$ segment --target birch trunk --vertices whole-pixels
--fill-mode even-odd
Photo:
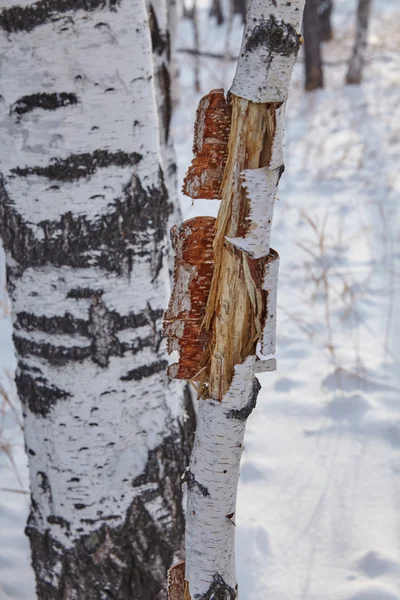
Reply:
[[[356,37],[352,55],[349,62],[349,66],[346,78],[346,83],[351,84],[360,84],[362,79],[362,74],[365,60],[365,56],[368,40],[368,32],[370,12],[371,4],[371,0],[359,0],[357,12],[356,31]]]
[[[323,87],[323,74],[321,54],[321,25],[318,12],[318,0],[306,0],[304,12],[304,40],[305,62],[305,87],[306,91],[311,91]]]
[[[182,584],[182,569],[180,565],[170,573],[169,600],[207,600],[216,599],[233,600],[238,598],[234,548],[236,497],[246,421],[255,406],[259,385],[254,373],[273,368],[273,359],[259,361],[258,357],[274,354],[278,255],[269,245],[275,192],[283,169],[283,132],[284,104],[287,98],[292,70],[300,44],[299,28],[304,4],[304,0],[251,0],[239,61],[229,97],[229,106],[223,104],[222,90],[214,90],[200,102],[195,126],[194,159],[184,182],[184,191],[196,198],[219,197],[221,204],[216,222],[206,217],[192,219],[173,232],[176,251],[175,283],[165,322],[169,350],[179,351],[179,361],[168,369],[171,375],[196,381],[199,396],[198,423],[190,465],[185,474],[188,499],[186,533],[186,581]]]
[[[18,357],[17,385],[23,407],[31,486],[31,511],[27,527],[40,600],[97,600],[107,598],[152,600],[165,597],[165,574],[173,559],[179,556],[183,540],[184,524],[181,502],[180,477],[187,463],[193,423],[190,400],[177,381],[168,383],[164,374],[166,364],[160,329],[169,285],[166,230],[170,207],[163,174],[150,34],[145,4],[142,0],[37,0],[3,0],[0,12],[0,119],[1,125],[0,230],[7,256],[8,287],[13,303],[14,341]]]

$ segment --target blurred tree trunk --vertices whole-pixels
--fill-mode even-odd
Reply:
[[[247,3],[246,0],[230,0],[233,4],[233,14],[237,14],[241,16],[242,18],[243,23],[245,22],[246,18]]]
[[[217,25],[221,26],[224,22],[224,17],[222,7],[221,0],[212,0],[209,13],[210,17],[216,17]]]
[[[333,0],[319,0],[318,11],[320,19],[321,35],[321,41],[329,41],[333,39],[333,32],[331,22],[331,15],[333,8]]]
[[[368,39],[368,32],[371,4],[371,0],[359,0],[357,13],[356,30],[356,37],[352,55],[349,62],[349,66],[346,78],[346,83],[351,84],[357,84],[361,83],[367,45]]]
[[[176,382],[168,382],[165,375],[166,363],[160,328],[169,286],[167,255],[167,224],[171,208],[163,170],[162,143],[167,147],[170,113],[165,59],[167,31],[152,27],[153,51],[161,56],[157,67],[158,103],[155,98],[153,53],[144,0],[63,2],[2,0],[0,11],[0,56],[1,60],[0,231],[6,252],[8,287],[13,304],[14,340],[18,359],[17,386],[23,408],[25,438],[31,481],[31,511],[26,531],[30,540],[39,600],[97,600],[104,598],[151,600],[165,598],[165,572],[183,547],[184,521],[181,503],[180,477],[186,465],[194,423],[190,398]]]
[[[306,91],[310,91],[323,87],[323,74],[321,54],[321,25],[318,10],[318,4],[319,0],[306,0],[303,19],[304,41],[305,63],[305,87]]]

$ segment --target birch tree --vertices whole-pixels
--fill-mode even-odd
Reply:
[[[277,279],[279,256],[270,246],[270,234],[276,189],[284,169],[283,148],[283,119],[293,65],[301,42],[299,31],[304,0],[251,0],[236,74],[227,101],[222,90],[214,90],[201,100],[196,117],[194,141],[194,158],[184,181],[184,192],[193,198],[219,198],[221,202],[217,220],[210,217],[197,217],[172,230],[172,236],[176,253],[173,293],[165,319],[165,332],[168,337],[168,350],[179,354],[179,360],[168,368],[172,377],[190,379],[197,387],[199,398],[197,427],[193,451],[184,479],[187,490],[186,563],[177,565],[169,572],[169,600],[233,600],[238,598],[234,549],[236,496],[246,420],[254,409],[260,385],[254,373],[274,368],[275,335]]]
[[[154,83],[153,52],[157,52],[157,33],[154,27],[151,35],[144,0],[20,0],[3,0],[0,9],[0,233],[6,250],[8,287],[13,304],[14,342],[18,358],[17,387],[22,402],[31,487],[31,510],[27,527],[39,600],[97,600],[107,598],[153,600],[165,597],[165,571],[182,550],[184,528],[179,477],[187,464],[193,421],[190,399],[178,382],[166,381],[166,363],[160,329],[168,291],[167,228],[170,205],[161,161],[168,145],[162,148],[157,110],[165,114],[164,135],[168,126],[168,92],[156,72],[157,102]],[[166,68],[163,48],[156,70]]]
[[[357,84],[361,83],[362,77],[362,73],[365,60],[365,56],[368,40],[368,30],[371,4],[371,0],[359,0],[358,5],[356,21],[356,37],[351,58],[350,58],[348,70],[346,78],[346,83],[351,84]]]

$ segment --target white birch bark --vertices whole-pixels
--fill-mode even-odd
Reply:
[[[258,380],[254,378],[255,356],[251,356],[242,364],[237,366],[230,389],[221,401],[215,400],[200,400],[197,417],[197,430],[189,467],[185,474],[185,479],[188,492],[186,547],[186,578],[189,583],[190,594],[193,599],[220,597],[229,600],[237,597],[234,544],[236,499],[241,455],[243,450],[243,441],[247,418],[255,406],[259,385]]]
[[[185,477],[188,497],[186,539],[186,577],[189,592],[184,599],[201,600],[220,599],[235,600],[238,596],[235,572],[234,548],[236,497],[244,432],[247,419],[255,405],[259,386],[255,373],[263,370],[259,365],[254,352],[234,367],[233,381],[220,401],[215,397],[199,400],[198,423],[190,465]],[[292,70],[300,43],[299,29],[305,0],[288,2],[281,0],[252,0],[248,9],[247,20],[237,71],[231,90],[232,94],[253,103],[283,103],[287,98]],[[274,138],[268,140],[270,157],[265,167],[245,170],[242,174],[243,186],[246,190],[249,210],[244,237],[227,237],[229,242],[242,252],[242,262],[251,303],[256,306],[259,289],[255,291],[248,260],[259,260],[266,270],[260,287],[268,293],[264,329],[259,335],[262,351],[267,354],[275,352],[276,300],[278,256],[269,245],[274,200],[277,186],[283,170],[283,124],[284,106],[278,106],[276,113],[268,113],[265,106],[266,116],[275,114],[276,122],[270,127]],[[239,158],[248,150],[237,145],[238,128],[232,119],[230,146]],[[221,372],[224,373],[224,355],[211,357],[217,365],[219,357]],[[234,186],[238,175],[233,164],[229,174]],[[266,370],[274,369],[274,360],[267,361]],[[230,206],[233,219],[237,219],[237,212]],[[225,205],[222,220],[229,212]],[[228,298],[226,304],[235,302],[235,298]],[[221,189],[225,190],[227,175],[225,170],[225,182]],[[223,190],[221,210],[224,205]]]
[[[346,78],[346,82],[350,84],[357,84],[361,83],[362,77],[362,73],[365,60],[365,56],[368,40],[368,32],[371,4],[371,0],[359,0],[357,12],[356,31],[356,37],[351,58],[350,57],[349,66]]]
[[[300,43],[300,37],[298,32],[302,17],[304,3],[294,2],[284,2],[280,0],[252,0],[248,8],[247,19],[237,68],[231,92],[238,96],[254,102],[264,103],[271,102],[284,102],[287,98],[292,71]]]
[[[179,382],[166,383],[166,363],[160,330],[169,287],[167,252],[168,195],[163,179],[151,43],[146,8],[143,0],[37,0],[3,0],[0,9],[0,231],[7,255],[9,289],[13,304],[14,340],[19,361],[17,384],[23,406],[31,482],[32,506],[28,526],[39,599],[92,600],[106,598],[154,600],[164,595],[166,572],[175,554],[179,554],[183,531],[179,478],[185,466],[191,423],[184,418],[184,398]]]

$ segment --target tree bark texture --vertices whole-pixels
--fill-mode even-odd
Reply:
[[[321,34],[321,40],[326,42],[333,39],[333,33],[331,21],[331,16],[333,8],[333,0],[319,0],[318,9],[319,18],[320,22]]]
[[[20,0],[3,0],[0,10],[0,163],[0,233],[6,250],[8,287],[13,303],[14,341],[18,359],[17,385],[23,408],[31,487],[31,511],[27,527],[39,600],[153,600],[165,597],[165,574],[173,560],[181,555],[184,531],[180,479],[187,463],[194,423],[190,397],[177,382],[166,380],[166,362],[160,327],[169,285],[167,253],[167,224],[171,209],[163,167],[160,128],[167,144],[169,118],[168,97],[154,91],[153,51],[165,57],[166,27],[153,26],[151,39],[146,7],[143,0]],[[168,68],[161,58],[157,70]],[[157,104],[163,125],[159,128]],[[155,84],[162,88],[160,73]]]
[[[306,91],[311,91],[323,87],[323,72],[321,54],[321,25],[318,12],[318,0],[306,0],[303,23],[304,39],[305,65],[305,87]]]
[[[275,351],[276,299],[279,256],[269,245],[275,193],[283,170],[283,129],[284,111],[293,67],[301,42],[299,30],[304,5],[303,0],[251,0],[237,70],[225,107],[222,90],[214,90],[201,100],[196,119],[194,148],[195,156],[184,181],[184,191],[197,198],[219,198],[221,202],[216,222],[210,217],[199,217],[189,220],[173,232],[176,254],[174,286],[164,325],[170,351],[178,351],[179,361],[168,368],[173,377],[190,379],[197,387],[199,402],[196,436],[190,463],[184,478],[187,490],[185,583],[182,587],[182,568],[170,573],[169,600],[209,600],[213,599],[236,600],[238,596],[235,569],[235,511],[240,462],[247,419],[255,407],[260,385],[254,374],[261,370],[270,370],[272,359],[263,360]]]
[[[368,32],[371,4],[371,0],[359,0],[357,12],[356,29],[356,37],[350,62],[346,78],[346,83],[351,84],[360,84],[362,79],[362,74],[365,60],[365,56],[368,40]]]

